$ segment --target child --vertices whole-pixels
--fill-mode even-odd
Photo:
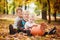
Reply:
[[[30,31],[33,25],[35,25],[34,19],[35,21],[34,16],[35,15],[29,15],[29,19],[28,20],[25,24],[24,26],[27,34],[29,36],[33,35],[29,32],[32,32]]]
[[[45,33],[44,32],[44,36],[48,34],[50,35],[51,34],[55,34],[56,32],[56,27],[50,27],[45,23],[44,22],[39,25],[41,25],[41,29],[43,29]]]
[[[19,26],[17,25],[21,25],[17,23],[21,20],[22,20],[22,10],[19,6],[16,10],[16,13],[17,17],[16,17],[13,25],[10,24],[9,26],[10,34],[15,34],[16,33]],[[20,28],[22,28],[21,26]]]
[[[22,20],[22,9],[21,8],[17,8],[16,11],[17,18],[16,16],[13,26],[14,29],[17,29],[18,25],[17,27],[18,21]]]
[[[26,30],[30,30],[28,29],[30,28],[34,25],[35,25],[34,19],[35,21],[34,16],[35,15],[31,15],[30,14],[29,19],[25,24],[25,26],[24,26]]]
[[[25,10],[23,13],[23,19],[26,21],[28,21],[30,12]]]

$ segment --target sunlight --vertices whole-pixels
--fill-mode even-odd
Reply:
[[[35,11],[34,10],[36,6],[34,3],[31,3],[29,6],[29,10],[31,13]]]
[[[13,3],[13,0],[8,0],[6,1],[10,4]]]

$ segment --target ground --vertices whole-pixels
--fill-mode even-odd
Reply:
[[[49,25],[48,22],[46,20],[38,19],[37,18],[36,23],[43,23],[41,22],[48,23],[46,24],[50,26],[49,27],[57,26],[55,27],[57,28],[56,32],[57,30],[56,34],[52,35],[40,36],[36,35],[38,36],[26,36],[26,34],[21,32],[19,33],[13,34],[15,35],[10,35],[9,32],[9,24],[13,24],[14,20],[13,22],[14,19],[13,18],[16,18],[14,17],[12,18],[12,16],[9,17],[7,15],[7,19],[5,15],[5,18],[2,17],[4,16],[0,17],[0,40],[60,40],[60,23],[58,22],[51,22]],[[11,17],[11,20],[10,18]]]

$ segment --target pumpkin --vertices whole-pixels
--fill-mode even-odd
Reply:
[[[43,34],[44,36],[44,31],[42,30],[40,25],[33,25],[32,30],[31,28],[31,33],[33,36],[38,35],[42,36]]]
[[[47,24],[43,23],[39,24],[41,25],[41,29],[45,30],[45,29],[47,26]]]

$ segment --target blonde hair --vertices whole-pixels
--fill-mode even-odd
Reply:
[[[33,18],[35,21],[35,15],[34,14],[30,14],[29,17],[29,19]]]
[[[23,14],[30,14],[30,12],[25,10],[24,9]]]
[[[30,16],[35,18],[35,14],[31,13]]]

